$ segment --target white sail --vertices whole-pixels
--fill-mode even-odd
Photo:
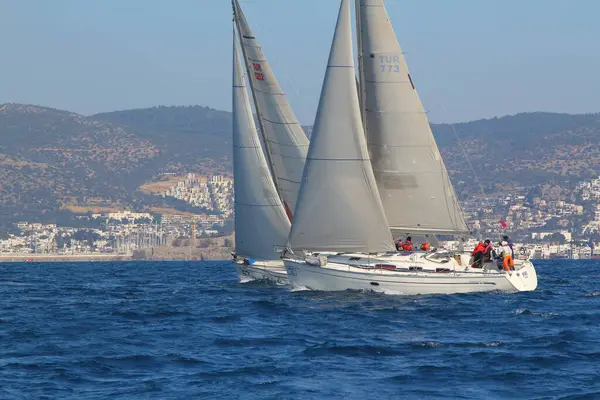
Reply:
[[[273,72],[264,55],[260,46],[246,20],[237,0],[233,0],[235,18],[239,33],[253,95],[266,150],[271,166],[276,185],[290,218],[295,208],[309,142],[304,132],[275,77]]]
[[[357,0],[359,4],[360,50],[362,59],[361,84],[364,96],[365,127],[374,174],[391,230],[413,233],[463,233],[467,231],[462,212],[438,148],[435,141],[425,112],[408,70],[405,59],[382,0]]]
[[[236,41],[234,36],[233,94],[233,148],[235,211],[235,238],[236,254],[267,260],[279,258],[272,247],[285,245],[289,232],[290,224],[271,177],[256,129],[240,63],[238,58]]]
[[[393,244],[371,167],[360,115],[353,58],[349,0],[342,0],[340,10],[323,85],[294,219],[290,236],[290,246],[295,249],[319,251],[343,251],[372,252],[393,250]]]

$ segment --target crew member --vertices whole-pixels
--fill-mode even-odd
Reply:
[[[494,249],[489,239],[488,239],[484,241],[483,260],[483,262],[488,262],[492,261],[492,253]]]
[[[514,261],[512,255],[512,250],[509,245],[507,241],[502,241],[501,244],[503,264],[503,267],[504,271],[513,271],[514,269]]]
[[[420,250],[425,252],[430,251],[430,245],[427,241],[425,242],[420,246]]]
[[[511,251],[511,256],[513,259],[514,261],[514,254],[513,243],[510,239],[509,236],[505,235],[503,237],[503,241],[507,243]]]
[[[473,261],[472,267],[475,268],[481,268],[482,266],[482,261],[484,253],[484,251],[486,247],[482,241],[479,241],[472,253]]]
[[[400,251],[413,251],[413,247],[412,240],[411,236],[408,236],[404,242],[400,242],[399,246],[400,248],[399,252]]]

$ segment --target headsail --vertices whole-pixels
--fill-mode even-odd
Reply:
[[[274,75],[264,55],[260,46],[246,20],[237,0],[233,0],[235,18],[245,59],[251,87],[267,153],[270,160],[276,186],[289,212],[294,212],[309,142]]]
[[[352,50],[352,38],[349,0],[342,0],[318,108],[295,215],[290,236],[291,248],[321,251],[345,251],[372,252],[393,250],[393,244],[371,167],[359,107]]]
[[[263,259],[278,259],[273,246],[278,245],[285,245],[289,232],[290,224],[271,177],[263,152],[256,128],[244,80],[244,75],[238,58],[236,41],[234,36],[233,87],[233,142],[235,217],[235,232],[236,252],[241,255]]]
[[[438,148],[435,141],[426,115],[410,75],[400,46],[382,0],[355,0],[359,2],[360,38],[363,71],[360,75],[365,79],[361,83],[365,97],[364,101],[367,138],[373,169],[387,218],[392,230],[416,233],[462,233],[467,231],[462,212]]]

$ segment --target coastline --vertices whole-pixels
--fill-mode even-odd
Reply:
[[[159,246],[141,250],[136,250],[131,254],[95,253],[65,254],[52,254],[48,253],[38,254],[12,254],[8,253],[0,254],[0,263],[5,262],[101,262],[118,261],[122,262],[129,261],[174,261],[197,260],[214,261],[230,259],[233,249],[228,247],[207,247],[209,248],[187,247]]]
[[[91,253],[89,254],[71,254],[67,255],[59,254],[32,254],[20,255],[16,254],[12,255],[0,255],[0,262],[65,262],[63,261],[72,262],[108,261],[130,261],[133,259],[131,255],[107,254],[97,254]]]

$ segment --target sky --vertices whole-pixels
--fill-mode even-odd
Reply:
[[[231,111],[231,90],[232,26],[230,0],[0,0],[0,103],[11,102],[34,104],[72,111],[87,115],[99,112],[163,105],[201,105]],[[388,0],[386,4],[414,81],[432,122],[459,122],[523,112],[540,111],[575,113],[600,112],[600,23],[600,0]],[[318,101],[340,0],[240,0],[241,5],[276,75],[300,121],[312,125]]]

